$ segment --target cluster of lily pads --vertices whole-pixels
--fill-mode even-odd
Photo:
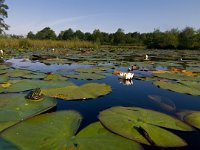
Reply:
[[[72,78],[84,80],[97,80],[107,77],[103,74],[113,67],[106,66],[75,69],[73,74],[67,74],[63,75],[52,73],[35,72],[23,69],[15,69],[5,65],[0,65],[0,149],[19,150],[48,150],[50,149],[55,150],[76,149],[91,150],[95,149],[108,150],[122,150],[143,149],[141,144],[162,147],[178,147],[187,145],[186,141],[167,129],[177,130],[182,132],[200,129],[200,112],[194,111],[181,112],[177,113],[181,120],[162,113],[147,109],[135,107],[112,107],[99,113],[98,117],[99,121],[91,124],[80,130],[82,115],[75,111],[61,111],[49,113],[43,113],[56,106],[56,99],[69,100],[82,100],[94,98],[105,95],[111,92],[112,88],[108,85],[103,83],[89,83],[78,86],[71,82],[67,81],[68,78]],[[106,61],[111,61],[119,65],[125,65],[129,66],[135,63],[140,66],[140,70],[151,72],[153,76],[149,76],[145,79],[153,80],[155,85],[165,89],[169,89],[173,91],[195,95],[199,95],[200,87],[200,73],[198,63],[188,63],[188,68],[177,70],[182,65],[176,62],[178,61],[158,62],[149,61],[139,62],[116,61],[128,57],[132,54],[127,51],[123,53],[120,49],[115,55],[109,58],[109,54],[105,51],[102,55]],[[149,99],[165,110],[171,111],[175,111],[176,107],[173,102],[166,98],[164,99],[154,95],[149,95]],[[90,57],[84,52],[80,54],[76,51],[70,53],[68,61],[72,62],[81,60],[83,62],[88,59],[94,62],[104,60],[98,55],[94,55]],[[37,88],[41,89],[39,94],[43,96],[36,100],[27,98],[27,92]],[[152,70],[151,66],[175,67],[175,69],[168,68],[164,70]],[[44,59],[43,62],[48,64],[55,63],[55,59]],[[66,63],[66,59],[57,61],[57,63]],[[58,72],[65,72],[65,70],[58,70]],[[137,56],[139,61],[141,56]],[[72,54],[77,57],[71,57]],[[91,53],[98,53],[93,51]]]
[[[163,62],[159,62],[145,61],[147,62],[142,62],[138,63],[142,69],[143,68],[146,72],[147,71],[153,74],[150,76],[142,77],[138,79],[146,80],[150,80],[153,81],[153,84],[161,88],[171,90],[179,93],[183,93],[187,94],[196,95],[196,96],[200,95],[200,65],[198,62],[194,63],[192,63],[186,64],[190,67],[182,68],[182,67],[178,62],[174,61]],[[154,70],[155,66],[159,66],[166,67],[166,68],[159,70],[160,69],[155,69]]]
[[[61,150],[70,149],[88,149],[95,150],[98,146],[98,149],[105,150],[114,149],[119,150],[123,149],[126,150],[130,150],[134,149],[139,150],[143,147],[138,143],[155,146],[166,147],[175,147],[186,146],[187,144],[183,139],[166,129],[172,129],[182,131],[190,131],[195,130],[191,126],[173,117],[154,111],[142,108],[134,107],[119,107],[112,107],[99,113],[99,121],[91,124],[79,131],[82,119],[81,115],[75,111],[62,111],[42,114],[25,120],[1,132],[0,139],[0,149],[23,150],[29,149],[32,150],[42,150],[57,149]],[[197,128],[200,128],[199,116],[199,112],[192,112],[185,114],[184,120]],[[12,118],[3,117],[4,123],[15,123],[17,116],[12,116]],[[23,118],[23,116],[18,116],[19,120]],[[26,116],[25,111],[22,115]],[[23,109],[25,110],[25,105]]]

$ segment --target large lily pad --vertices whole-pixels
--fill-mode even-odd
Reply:
[[[6,83],[2,85],[0,83],[0,93],[5,92],[18,92],[25,91],[37,88],[50,88],[63,87],[69,85],[75,85],[71,82],[70,82],[59,80],[52,80],[48,81],[38,80],[30,80],[26,79],[28,80],[11,80]]]
[[[105,127],[109,129],[113,132],[132,140],[135,140],[141,143],[147,144],[148,145],[152,145],[164,147],[174,147],[183,146],[187,145],[184,140],[181,139],[181,138],[174,134],[160,127],[168,128],[177,130],[186,131],[190,131],[193,129],[192,128],[181,121],[165,114],[150,110],[141,108],[133,107],[113,107],[111,108],[101,112],[99,116],[99,118],[101,122]]]
[[[13,70],[9,70],[6,74],[7,76],[15,78],[19,77],[21,78],[34,79],[38,79],[45,78],[47,75],[45,73],[39,72],[34,72],[29,70],[21,69],[17,69]]]
[[[164,97],[156,95],[148,95],[148,96],[150,99],[152,101],[163,109],[167,111],[175,111],[176,109],[176,107],[173,101],[166,97]]]
[[[58,74],[50,73],[51,74],[48,74],[46,78],[43,79],[45,80],[67,80],[67,78],[62,76]]]
[[[67,77],[72,78],[78,79],[81,80],[97,80],[105,78],[105,76],[100,74],[92,73],[81,73],[77,74],[72,74],[66,75]]]
[[[2,75],[0,75],[0,83],[3,83],[9,80],[9,77]]]
[[[155,74],[155,76],[162,78],[170,79],[177,80],[183,80],[196,81],[200,81],[200,76],[192,77],[194,76],[188,76],[184,74],[178,73],[164,73],[162,74]]]
[[[183,117],[182,117],[184,121],[193,126],[199,129],[200,129],[200,111],[192,111],[190,112],[186,112]]]
[[[41,116],[34,117],[19,124],[13,127],[2,133],[2,138],[7,141],[18,147],[22,150],[64,150],[68,149],[79,150],[94,150],[98,149],[103,150],[133,150],[133,149],[137,150],[141,149],[140,145],[134,142],[114,134],[108,131],[99,123],[95,123],[90,125],[84,129],[77,135],[75,135],[79,127],[81,120],[81,116],[77,112],[71,111],[65,111],[61,112],[39,115]],[[0,145],[0,149],[5,149],[4,145]]]
[[[97,98],[98,96],[102,96],[108,94],[112,90],[110,86],[106,84],[93,83],[89,83],[80,86],[72,85],[73,86],[68,86],[60,88],[42,89],[42,93],[47,96],[51,97],[58,98],[66,100],[78,100],[82,99]]]
[[[79,68],[75,70],[76,72],[83,73],[99,73],[104,72],[110,68],[109,66],[102,66],[100,67],[95,67],[91,68],[93,67],[87,68]]]
[[[157,81],[156,81],[155,80],[154,85],[161,87],[159,88],[168,89],[176,92],[189,94],[194,95],[200,95],[200,86],[199,82],[185,81],[179,81],[178,83],[174,82]]]
[[[41,99],[41,100],[37,102],[28,100],[29,99],[25,99],[25,94],[1,94],[0,97],[0,131],[24,119],[35,115],[45,111],[55,106],[56,105],[56,101],[54,99],[45,97]]]

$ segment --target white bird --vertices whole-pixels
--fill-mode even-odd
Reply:
[[[3,56],[3,52],[4,54],[3,50],[0,50],[0,55]]]
[[[146,53],[145,58],[146,61],[147,59],[148,61],[149,57]]]
[[[120,74],[119,72],[119,77],[124,79],[129,80],[133,78],[134,74],[135,73],[129,73],[131,72],[125,73],[127,72],[121,72]]]

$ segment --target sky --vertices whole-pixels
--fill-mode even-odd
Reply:
[[[5,3],[9,6],[8,13],[8,17],[5,21],[10,27],[9,31],[5,32],[9,34],[26,35],[30,31],[35,33],[41,30],[46,27],[50,27],[52,29],[58,34],[62,31],[71,28],[74,30],[80,30],[84,32],[93,32],[94,29],[99,29],[103,32],[111,33],[116,32],[118,28],[122,28],[126,33],[131,32],[138,32],[142,33],[147,32],[152,32],[156,29],[163,31],[169,30],[173,28],[178,28],[181,30],[188,26],[194,27],[196,29],[200,29],[200,0],[6,0]]]

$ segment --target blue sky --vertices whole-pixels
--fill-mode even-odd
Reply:
[[[152,32],[155,28],[164,31],[173,28],[177,28],[182,29],[187,26],[191,26],[197,29],[200,29],[200,0],[6,0],[6,3],[9,7],[8,14],[8,18],[4,21],[11,26],[9,31],[6,33],[15,34],[26,35],[29,31],[33,31],[35,33],[45,27],[51,27],[57,34],[61,31],[66,29],[71,28],[75,30],[79,29],[84,32],[91,32],[95,29],[99,29],[102,31],[112,33],[110,32],[115,32],[118,28],[122,28],[126,32]]]

